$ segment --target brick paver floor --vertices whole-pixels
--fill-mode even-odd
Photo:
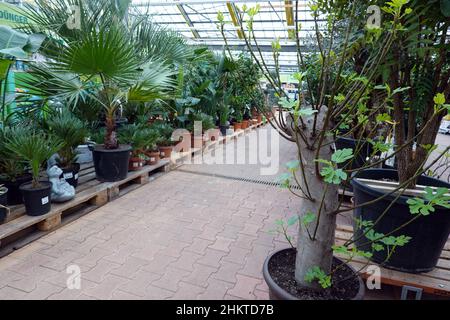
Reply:
[[[262,264],[268,254],[278,248],[288,246],[282,236],[270,233],[276,219],[292,215],[298,208],[298,201],[286,191],[277,187],[179,171],[173,171],[112,202],[0,259],[0,299],[268,299],[268,290],[262,277]],[[81,281],[79,290],[73,280],[78,267],[81,272]]]

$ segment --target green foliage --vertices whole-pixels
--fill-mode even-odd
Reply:
[[[6,143],[6,148],[8,148],[10,152],[15,154],[21,157],[29,163],[33,177],[33,187],[39,187],[39,171],[41,167],[51,156],[57,152],[64,146],[64,142],[57,138],[45,135],[44,133],[35,131],[36,130],[17,130],[9,137]]]
[[[420,214],[426,216],[435,211],[435,206],[439,206],[450,209],[450,195],[449,197],[450,190],[443,188],[438,188],[435,190],[430,187],[425,187],[425,193],[423,199],[417,197],[407,200],[411,214]]]
[[[20,135],[28,133],[28,128],[23,126],[19,126],[12,128],[8,127],[0,128],[0,177],[4,180],[15,182],[16,178],[24,174],[27,170],[27,164],[24,158],[17,154],[10,151],[7,147],[7,141],[15,135],[19,134]]]
[[[305,277],[305,281],[309,282],[318,281],[322,288],[327,289],[325,288],[330,288],[332,284],[332,280],[330,275],[328,275],[321,269],[317,266],[314,266],[307,271]]]
[[[83,143],[88,135],[87,123],[83,122],[68,111],[63,111],[65,112],[54,114],[47,122],[50,133],[64,142],[63,146],[58,153],[58,162],[61,167],[65,168],[67,167],[76,161],[77,155],[74,148]]]
[[[344,148],[346,149],[336,150],[335,153],[332,155],[331,160],[331,161],[337,164],[346,162],[354,157],[353,153],[353,149],[349,148]]]
[[[340,184],[341,182],[346,180],[348,176],[345,171],[337,167],[337,163],[338,164],[348,161],[354,157],[352,149],[344,149],[340,150],[336,150],[332,156],[330,161],[325,160],[321,159],[315,160],[326,165],[321,169],[320,173],[323,178],[325,182],[332,184]]]

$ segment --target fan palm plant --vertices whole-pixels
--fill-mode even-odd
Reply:
[[[81,101],[85,101],[88,96],[100,103],[104,109],[106,118],[106,133],[104,144],[105,149],[118,149],[118,144],[115,131],[115,113],[125,102],[146,102],[169,98],[170,91],[174,88],[173,73],[170,64],[182,56],[181,51],[187,46],[181,41],[176,41],[177,36],[157,28],[141,16],[133,19],[128,23],[123,19],[122,12],[105,0],[83,1],[57,0],[48,1],[38,0],[34,9],[29,7],[28,17],[31,22],[26,28],[31,32],[40,31],[48,36],[41,52],[53,62],[33,65],[34,77],[26,83],[31,86],[39,85],[41,93],[62,98],[73,108]],[[68,30],[66,23],[69,17],[68,8],[74,4],[79,6],[81,10],[80,30]],[[161,46],[165,39],[172,45]],[[141,49],[146,46],[145,54]],[[141,20],[141,25],[135,23]]]
[[[59,156],[57,160],[59,165],[63,168],[67,168],[77,160],[77,154],[74,149],[79,145],[83,143],[88,134],[87,124],[67,111],[62,112],[64,113],[59,113],[49,119],[47,123],[52,134],[60,139],[64,141],[64,145],[58,153]]]
[[[12,153],[24,159],[28,164],[31,169],[33,179],[32,182],[32,188],[36,188],[40,187],[39,174],[41,166],[55,153],[59,151],[64,144],[64,142],[55,137],[45,135],[44,133],[28,129],[19,128],[13,130],[13,134],[10,135],[6,144],[6,148]]]

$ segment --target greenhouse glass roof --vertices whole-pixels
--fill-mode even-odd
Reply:
[[[282,49],[280,56],[280,68],[287,72],[295,69],[296,64],[296,54],[295,37],[292,33],[295,28],[295,8],[294,1],[259,1],[237,0],[233,1],[215,0],[132,0],[133,10],[137,10],[151,14],[154,21],[171,29],[178,32],[188,39],[188,43],[205,45],[215,51],[224,50],[224,41],[218,27],[217,15],[220,10],[224,15],[225,21],[229,22],[225,27],[228,43],[234,52],[246,51],[245,41],[238,31],[236,10],[244,5],[248,7],[254,7],[259,3],[260,9],[254,23],[255,36],[269,66],[274,67],[271,45],[274,40],[279,38]],[[313,35],[314,23],[308,4],[308,0],[300,0],[298,7],[298,18],[301,25],[300,37],[304,52],[310,51],[314,48],[307,45]],[[319,25],[323,24],[323,20],[318,19]]]

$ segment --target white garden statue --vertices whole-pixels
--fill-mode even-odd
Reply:
[[[75,196],[75,188],[67,182],[64,178],[59,178],[63,172],[58,166],[54,165],[48,169],[47,168],[47,173],[49,180],[52,184],[51,195],[51,200],[54,202],[64,202],[73,199]]]

